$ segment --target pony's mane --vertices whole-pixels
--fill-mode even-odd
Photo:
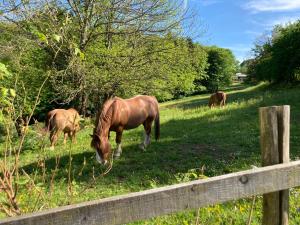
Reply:
[[[106,118],[106,116],[112,104],[115,100],[115,98],[111,98],[107,100],[106,100],[102,107],[102,109],[98,111],[96,119],[96,125],[94,130],[94,134],[95,133],[99,135],[101,134],[102,127],[103,123],[102,125],[103,120],[107,119]]]

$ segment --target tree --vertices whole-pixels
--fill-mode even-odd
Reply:
[[[258,45],[253,49],[255,58],[251,67],[251,74],[258,80],[266,80],[277,83],[281,82],[286,83],[294,83],[300,81],[300,74],[299,70],[300,62],[300,56],[299,52],[300,48],[300,42],[299,38],[300,34],[300,21],[289,24],[285,26],[280,26],[278,25],[273,28],[272,35],[264,42]]]
[[[0,62],[4,63],[11,72],[11,76],[6,77],[5,81],[6,87],[16,90],[16,96],[14,100],[15,120],[23,118],[30,114],[38,91],[40,87],[46,78],[47,74],[46,71],[50,63],[49,59],[48,52],[36,45],[36,43],[30,39],[28,39],[25,33],[20,31],[14,24],[0,23]],[[36,112],[37,115],[51,107],[50,99],[49,95],[53,94],[48,90],[52,88],[49,85],[44,87],[44,91],[41,97],[42,104],[37,107]]]
[[[251,66],[252,62],[253,64],[254,59],[247,59],[240,63],[240,67],[239,71],[242,73],[247,74],[250,72],[249,70]]]
[[[212,46],[207,48],[208,60],[207,59],[208,65],[208,66],[206,70],[207,76],[207,78],[203,81],[203,85],[210,91],[216,91],[222,86],[228,85],[231,83],[233,75],[235,74],[237,67],[235,58],[231,51],[228,49],[219,48],[215,46]]]
[[[31,0],[22,2],[10,1],[3,5],[2,9],[5,19],[14,23],[27,32],[29,37],[37,41],[39,46],[49,52],[53,62],[51,66],[52,75],[50,81],[59,98],[53,99],[59,103],[79,104],[82,113],[86,111],[89,99],[98,99],[91,95],[91,90],[96,89],[95,95],[104,96],[110,96],[124,91],[127,81],[133,82],[140,89],[139,81],[154,79],[158,77],[144,72],[148,65],[154,61],[154,54],[165,50],[159,37],[170,32],[175,33],[180,31],[180,23],[186,15],[179,3],[164,0],[160,1],[144,0],[108,0],[104,1],[92,0],[79,1],[75,0],[62,1],[56,0]]]

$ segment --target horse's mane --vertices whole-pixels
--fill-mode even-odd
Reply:
[[[106,100],[102,107],[103,108],[99,110],[96,117],[96,125],[94,131],[97,135],[100,135],[101,133],[102,128],[103,124],[102,122],[107,119],[107,114],[108,112],[115,100],[115,98],[111,98],[107,100]]]

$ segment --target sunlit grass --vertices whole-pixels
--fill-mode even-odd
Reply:
[[[21,155],[21,161],[22,169],[31,175],[36,177],[41,189],[47,193],[51,174],[55,167],[55,157],[60,156],[59,169],[54,180],[54,189],[52,195],[47,197],[45,206],[42,199],[37,204],[43,209],[72,203],[101,198],[173,184],[248,169],[253,165],[260,166],[259,130],[258,113],[258,108],[264,106],[290,104],[291,108],[291,158],[298,158],[300,151],[300,91],[299,87],[284,89],[276,87],[270,88],[266,83],[255,86],[234,85],[225,90],[228,95],[228,101],[225,109],[215,108],[211,110],[207,106],[209,94],[188,97],[160,104],[161,114],[161,138],[157,143],[153,140],[147,151],[143,152],[137,147],[143,137],[143,127],[124,132],[122,141],[123,153],[120,159],[114,161],[112,170],[104,177],[98,177],[106,169],[96,163],[94,151],[90,147],[90,135],[93,128],[93,124],[87,124],[86,128],[79,132],[77,138],[77,144],[63,146],[61,140],[55,150],[51,152],[48,148],[40,149],[41,143],[46,142],[49,147],[48,136],[44,137],[33,131],[28,138]],[[203,208],[199,210],[199,218],[200,224],[246,224],[251,206],[252,199],[244,199],[237,201]],[[198,215],[197,210],[157,218],[134,224],[195,224]],[[299,193],[297,189],[293,189],[291,200],[291,224],[299,224],[300,218],[298,211]],[[20,202],[23,207],[32,208],[32,202],[25,185],[20,194]],[[68,192],[68,184],[67,180],[70,149],[72,157],[72,183],[73,191],[71,200]],[[259,197],[255,206],[252,224],[261,224],[261,198]],[[44,156],[46,160],[46,181],[42,182],[42,167],[39,167],[38,162]],[[93,180],[93,177],[97,178],[95,184],[90,188],[81,193]],[[116,147],[114,140],[116,134],[112,133],[111,140],[112,148]]]

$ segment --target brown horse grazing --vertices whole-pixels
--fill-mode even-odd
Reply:
[[[121,146],[121,139],[123,130],[133,129],[143,124],[145,132],[145,138],[140,147],[144,150],[150,143],[150,138],[152,122],[155,121],[155,139],[158,140],[160,135],[159,109],[157,100],[154,96],[139,95],[129,99],[124,99],[117,97],[107,100],[104,104],[102,108],[98,113],[94,130],[93,132],[91,145],[96,151],[96,158],[99,163],[106,164],[110,156],[111,150],[109,142],[109,135],[110,131],[116,131],[116,138],[117,148],[114,153],[114,157],[119,157],[122,151]]]
[[[210,108],[211,108],[216,105],[219,105],[220,107],[224,107],[226,102],[226,97],[227,99],[226,93],[225,93],[221,91],[217,91],[217,92],[211,95],[209,100],[209,104],[208,104]]]
[[[51,145],[50,149],[54,149],[54,146],[56,143],[59,135],[63,130],[64,134],[64,145],[68,136],[73,141],[71,142],[76,142],[76,138],[75,136],[77,131],[79,131],[80,127],[79,123],[80,117],[78,113],[75,109],[71,108],[67,110],[63,109],[55,109],[47,113],[46,122],[45,120],[46,129],[51,132],[50,133],[50,139]]]

